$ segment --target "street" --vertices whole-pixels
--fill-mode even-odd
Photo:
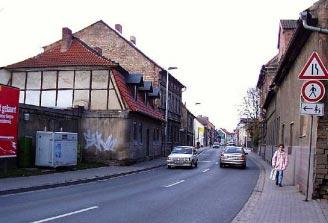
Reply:
[[[259,173],[257,166],[249,158],[246,170],[235,168],[218,168],[217,159],[220,149],[208,149],[199,155],[199,163],[198,168],[192,169],[184,168],[168,169],[164,167],[140,173],[112,179],[79,185],[44,190],[10,195],[0,196],[0,222],[109,222],[150,222],[154,223],[159,222],[230,222],[243,206],[248,199],[256,183]]]

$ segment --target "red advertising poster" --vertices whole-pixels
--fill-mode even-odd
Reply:
[[[19,89],[17,88],[9,87],[4,85],[0,85],[0,158],[9,157],[16,157],[17,133],[18,124],[19,100]]]

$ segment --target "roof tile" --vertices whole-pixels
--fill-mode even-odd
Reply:
[[[80,40],[76,38],[73,38],[70,48],[66,52],[61,52],[61,46],[59,45],[48,51],[46,51],[36,56],[14,64],[5,67],[9,69],[20,68],[42,68],[64,66],[85,66],[89,65],[96,66],[94,65],[103,66],[109,66],[114,64],[109,60],[104,57],[100,56],[96,51],[88,46]]]

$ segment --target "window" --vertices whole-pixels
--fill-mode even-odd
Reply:
[[[41,72],[28,72],[27,79],[27,89],[36,89],[40,90],[41,84]]]
[[[288,150],[288,154],[292,154],[293,139],[293,134],[294,136],[293,132],[293,128],[294,124],[293,121],[290,125],[290,130],[289,143]]]
[[[86,110],[89,106],[89,90],[75,90],[74,93],[74,100],[73,104],[74,108],[76,106],[83,106]]]
[[[90,71],[76,71],[75,78],[75,89],[89,89],[90,87]]]
[[[133,140],[136,141],[137,141],[137,123],[135,122],[133,122]]]
[[[57,76],[57,72],[55,71],[45,71],[43,72],[42,89],[56,89]]]
[[[107,108],[107,90],[92,90],[91,93],[91,109],[94,110],[106,110]]]
[[[25,72],[14,72],[12,76],[12,86],[15,87],[22,89],[25,89],[25,82],[26,76]]]
[[[158,128],[155,129],[154,127],[153,136],[153,141],[159,141],[160,137],[160,132]]]
[[[93,71],[92,76],[92,88],[95,89],[106,89],[108,85],[108,71],[106,70],[99,70],[97,71]]]
[[[75,71],[60,71],[58,75],[58,88],[61,89],[71,89],[73,88],[74,72]]]
[[[284,136],[285,132],[285,126],[286,125],[282,124],[281,137],[281,143],[285,144],[284,143],[284,138],[285,134]]]
[[[139,125],[139,131],[140,141],[139,141],[142,145],[143,141],[143,127],[141,122]]]
[[[51,90],[47,91],[42,91],[41,102],[41,106],[48,107],[55,107],[56,105],[56,90]]]
[[[133,96],[135,101],[137,101],[137,87],[135,84],[133,91]]]
[[[58,92],[57,103],[57,107],[62,108],[68,108],[72,107],[73,91],[74,90],[59,90]]]
[[[146,106],[148,105],[147,94],[147,92],[144,92],[144,102]]]
[[[26,99],[25,103],[27,104],[39,106],[40,98],[40,91],[26,91]]]

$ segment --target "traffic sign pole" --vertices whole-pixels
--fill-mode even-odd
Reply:
[[[308,161],[308,171],[307,184],[306,195],[305,199],[306,203],[308,201],[309,185],[310,176],[311,162],[312,146],[312,138],[313,122],[313,115],[311,115],[311,119],[310,136],[309,154]]]
[[[311,104],[300,102],[300,115],[311,115],[310,138],[309,146],[308,167],[307,185],[305,201],[308,201],[309,193],[309,186],[310,176],[311,162],[312,148],[313,116],[324,116],[324,104],[318,102],[324,97],[325,93],[325,87],[319,80],[328,80],[328,72],[323,63],[317,52],[314,51],[308,60],[299,74],[298,78],[301,80],[309,80],[304,83],[302,87],[301,94],[304,100]]]

